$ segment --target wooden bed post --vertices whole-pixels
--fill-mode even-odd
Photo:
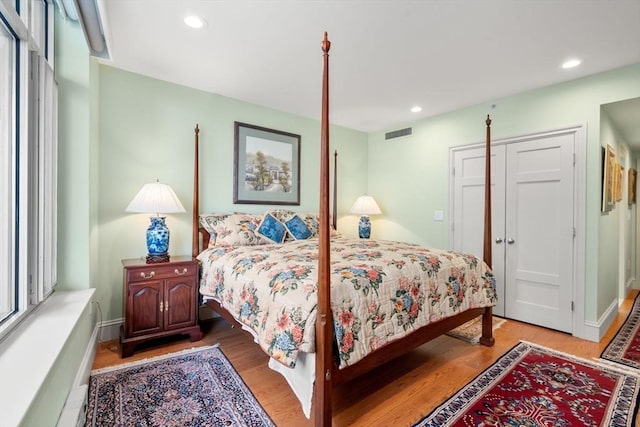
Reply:
[[[329,118],[329,79],[328,70],[330,42],[325,31],[321,45],[323,53],[322,108],[321,123],[320,177],[319,234],[319,250],[317,295],[318,299],[316,327],[316,366],[313,402],[315,421],[315,426],[330,426],[332,421],[332,403],[331,399],[332,389],[333,361],[333,326],[330,302],[330,251],[329,206]]]
[[[491,139],[490,130],[491,120],[489,115],[487,115],[486,124],[485,170],[485,198],[484,203],[485,207],[484,212],[484,236],[483,259],[488,266],[492,269],[492,249],[491,222],[492,218],[491,209]]]
[[[197,123],[194,130],[195,134],[195,149],[194,172],[193,206],[192,221],[192,257],[196,258],[199,253],[199,236],[198,232],[199,226],[199,217],[198,219],[199,211],[199,128]]]
[[[337,230],[337,158],[338,154],[336,149],[334,152],[334,171],[333,176],[334,180],[333,191],[332,217],[332,226],[334,230]]]
[[[485,196],[484,203],[485,207],[484,212],[484,236],[483,259],[487,266],[492,269],[492,235],[491,224],[492,220],[491,205],[491,135],[490,130],[491,120],[489,115],[487,115],[486,124],[486,139],[485,162]],[[482,328],[482,335],[480,339],[480,343],[487,346],[492,346],[495,342],[493,335],[492,307],[487,307],[483,315]]]

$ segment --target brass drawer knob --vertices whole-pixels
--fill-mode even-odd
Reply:
[[[180,271],[176,268],[174,271],[175,274],[181,276],[186,274],[188,270],[186,267],[181,270],[183,271]]]
[[[144,272],[141,272],[140,275],[142,278],[147,279],[153,278],[155,275],[155,271],[151,271],[148,275]]]

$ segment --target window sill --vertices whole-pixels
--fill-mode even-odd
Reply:
[[[50,372],[82,314],[90,302],[95,290],[89,289],[80,291],[56,291],[20,324],[0,345],[0,377],[3,383],[12,386],[0,387],[0,403],[3,423],[7,425],[19,425]]]

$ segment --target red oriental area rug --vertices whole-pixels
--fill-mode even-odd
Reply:
[[[627,318],[614,337],[604,350],[600,357],[609,361],[622,364],[636,369],[640,369],[640,292],[636,297],[631,310]]]
[[[420,421],[413,427],[438,426],[533,426],[548,427],[589,426],[634,426],[639,405],[640,389],[640,377],[621,370],[561,353],[529,343],[521,342],[504,355],[495,363]]]

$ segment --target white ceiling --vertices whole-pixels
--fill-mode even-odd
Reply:
[[[101,62],[115,67],[311,118],[320,118],[321,42],[324,30],[331,41],[331,122],[363,131],[389,130],[408,122],[525,91],[640,62],[640,0],[334,0],[222,0],[97,0],[110,58]],[[208,24],[202,29],[196,30],[184,26],[183,19],[190,12],[202,16]],[[582,66],[569,70],[560,69],[561,62],[574,57],[582,58]],[[410,107],[420,104],[422,113],[410,113]],[[637,128],[640,108],[634,115]],[[640,148],[640,135],[634,137]]]

